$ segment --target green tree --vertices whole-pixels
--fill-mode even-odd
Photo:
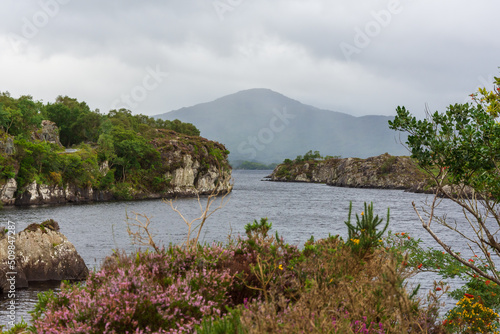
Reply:
[[[32,97],[28,95],[19,97],[18,99],[12,98],[8,92],[0,93],[0,126],[5,132],[15,136],[23,136],[26,138],[30,138],[30,133],[40,126],[42,119],[41,113],[42,103],[37,101],[33,101]]]
[[[79,102],[75,99],[67,96],[58,96],[55,103],[45,105],[44,116],[51,121],[55,122],[59,128],[60,140],[63,145],[69,146],[83,142],[97,142],[100,134],[99,130],[102,119],[102,115],[97,111],[92,111],[85,102]]]
[[[390,129],[408,132],[407,145],[413,157],[424,171],[435,181],[435,196],[426,214],[422,214],[414,207],[424,227],[442,248],[470,270],[470,276],[479,275],[498,284],[500,280],[493,257],[500,257],[500,244],[494,236],[500,227],[499,203],[500,199],[500,126],[498,122],[498,101],[500,101],[500,78],[495,78],[496,87],[491,93],[482,88],[478,94],[473,94],[473,103],[450,105],[445,113],[428,113],[425,119],[419,120],[403,107],[398,107],[395,119],[389,122]],[[436,217],[434,213],[440,202],[440,196],[445,196],[460,206],[471,229],[467,229],[459,224],[449,223],[445,217]],[[432,226],[433,221],[458,234],[465,242],[474,255],[483,254],[478,258],[466,258],[443,241],[440,234]]]

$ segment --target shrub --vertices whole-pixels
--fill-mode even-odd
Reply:
[[[474,298],[476,297],[467,293],[457,304],[457,306],[449,311],[446,318],[443,322],[447,329],[459,333],[498,333],[499,324],[498,321],[498,314],[494,312],[491,308],[485,307],[481,301]]]
[[[33,315],[33,329],[41,333],[49,332],[68,333],[85,332],[198,333],[405,333],[413,332],[443,333],[443,325],[437,321],[438,311],[435,302],[426,306],[412,294],[407,293],[404,286],[406,267],[402,265],[397,251],[372,241],[381,236],[378,227],[381,220],[372,215],[373,206],[365,206],[366,217],[350,227],[355,232],[365,233],[370,256],[361,256],[350,242],[345,242],[338,235],[319,240],[309,239],[302,250],[286,243],[278,234],[270,235],[271,224],[265,217],[245,226],[246,236],[230,240],[227,244],[172,246],[152,253],[140,252],[129,255],[117,253],[107,258],[99,272],[92,273],[83,286],[64,284],[58,296],[51,293],[42,295]]]
[[[194,325],[200,322],[203,317],[219,316],[225,305],[227,288],[232,284],[232,279],[227,270],[217,270],[210,259],[230,256],[230,253],[215,245],[211,247],[199,248],[194,251],[185,251],[175,248],[170,248],[161,254],[145,253],[138,253],[134,256],[118,255],[108,260],[99,272],[91,274],[83,286],[63,284],[61,291],[56,298],[41,297],[44,303],[43,318],[39,311],[33,323],[34,330],[42,333],[47,332],[69,333],[82,332],[109,332],[124,333],[131,330],[146,333],[164,332],[165,329],[180,333],[192,332]]]
[[[392,167],[397,160],[397,157],[395,156],[390,156],[384,161],[380,167],[380,172],[382,175],[387,174],[391,171]]]

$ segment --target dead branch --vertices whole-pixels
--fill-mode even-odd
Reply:
[[[154,241],[154,235],[149,231],[150,219],[153,217],[149,217],[143,214],[132,212],[135,216],[135,218],[130,218],[126,213],[127,231],[132,240],[132,243],[137,245],[144,246],[151,246],[157,253],[161,253],[159,248]],[[132,227],[137,228],[137,231],[132,231]],[[141,218],[145,219],[144,223],[140,218]]]
[[[437,195],[435,195],[433,202],[431,206],[431,210],[428,221],[425,221],[416,207],[415,203],[412,202],[413,207],[424,228],[445,251],[452,256],[461,263],[466,266],[473,270],[482,276],[489,279],[498,284],[500,284],[500,280],[496,274],[496,270],[491,270],[496,275],[492,276],[485,272],[480,269],[476,266],[462,258],[461,256],[456,253],[436,235],[434,231],[431,229],[430,224],[433,219],[434,215],[434,211]]]
[[[220,192],[218,188],[215,188],[210,195],[208,195],[205,205],[202,205],[200,197],[197,192],[197,198],[200,210],[200,216],[190,221],[184,217],[184,216],[180,211],[174,204],[175,200],[169,199],[170,200],[163,199],[163,202],[169,204],[173,211],[177,213],[184,222],[188,228],[188,231],[185,243],[186,247],[197,245],[203,228],[207,220],[212,214],[221,209],[226,205],[229,199],[229,195],[234,185],[230,184],[226,192],[221,196],[219,196]],[[212,205],[216,202],[219,197],[220,199],[219,205],[215,208],[211,209]],[[193,231],[197,231],[196,236],[191,240],[191,235]],[[194,224],[199,221],[199,225]]]

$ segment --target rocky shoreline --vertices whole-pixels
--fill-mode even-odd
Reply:
[[[420,170],[416,164],[411,158],[403,156],[392,156],[386,153],[381,155],[365,159],[353,158],[345,158],[341,159],[335,158],[319,161],[315,160],[298,162],[285,163],[278,165],[270,175],[266,177],[267,180],[278,182],[300,182],[323,183],[331,186],[361,188],[396,189],[400,189],[413,192],[431,193],[433,190],[431,181],[422,170]]]
[[[18,190],[16,180],[12,178],[7,180],[5,184],[0,186],[0,201],[5,206],[25,206],[55,204],[101,202],[124,199],[118,197],[111,191],[100,190],[89,187],[83,188],[73,185],[62,186],[56,185],[38,184],[35,180],[20,191]],[[207,195],[214,192],[225,193],[231,191],[231,170],[224,170],[221,175],[215,167],[211,167],[208,171],[202,172],[198,171],[195,164],[177,168],[168,176],[171,180],[171,188],[166,192],[158,193],[146,191],[139,191],[130,189],[131,198],[128,200],[159,199],[164,198],[187,197],[193,197],[199,195]],[[189,160],[189,157],[185,156],[185,160]]]
[[[110,187],[94,186],[89,182],[82,185],[78,185],[71,182],[61,182],[59,173],[59,181],[52,179],[41,182],[39,178],[20,186],[18,182],[19,162],[15,162],[12,174],[9,178],[0,178],[0,206],[25,206],[55,204],[100,202],[116,200],[133,200],[187,197],[194,197],[198,195],[207,195],[215,192],[222,193],[230,192],[232,188],[231,179],[231,168],[227,160],[228,152],[222,144],[199,137],[183,135],[170,130],[156,130],[156,138],[150,142],[161,157],[163,173],[158,181],[166,185],[160,190],[145,185],[141,182],[116,184]],[[42,130],[33,133],[31,140],[35,142],[45,141],[62,148],[57,133],[57,127],[54,122],[42,121]],[[0,153],[7,159],[11,159],[15,156],[16,150],[13,137],[5,133],[4,138],[0,138]],[[92,173],[104,179],[110,171],[108,161],[104,161],[98,166],[93,167]],[[75,160],[81,159],[79,149],[68,150],[56,154],[74,155]]]

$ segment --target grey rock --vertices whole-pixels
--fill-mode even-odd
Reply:
[[[418,192],[423,192],[428,190],[428,179],[424,173],[420,171],[414,162],[408,157],[396,156],[392,156],[386,153],[378,156],[365,159],[352,158],[334,159],[311,163],[297,163],[291,166],[278,165],[273,172],[268,178],[272,181],[307,182],[325,183],[332,186],[366,188],[403,189]]]
[[[17,183],[15,179],[10,177],[4,185],[0,185],[0,201],[5,205],[13,205],[15,202],[15,193],[17,189]]]
[[[15,235],[15,250],[14,248],[16,266],[15,271],[7,265],[8,257],[8,237],[4,236],[0,241],[0,272],[5,273],[0,278],[0,286],[5,293],[10,284],[7,280],[6,272],[16,272],[16,284],[20,287],[26,287],[26,283],[34,281],[69,280],[85,280],[89,273],[88,269],[83,260],[76,250],[74,246],[62,233],[58,231],[58,224],[52,221],[48,223],[33,224]]]
[[[55,144],[61,147],[63,146],[60,141],[59,134],[59,130],[57,126],[54,122],[47,120],[43,120],[41,124],[41,129],[35,132],[33,132],[32,136],[32,140],[37,140],[44,141]]]

